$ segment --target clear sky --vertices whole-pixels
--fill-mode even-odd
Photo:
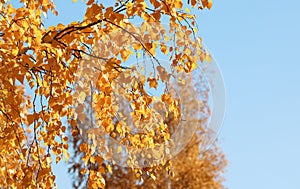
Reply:
[[[227,111],[223,127],[219,137],[219,142],[225,153],[229,162],[226,174],[226,186],[230,189],[300,189],[300,109],[300,35],[300,1],[296,0],[285,1],[271,0],[253,0],[235,1],[231,0],[221,1],[215,0],[212,10],[197,13],[201,36],[222,69],[227,91]],[[59,22],[65,23],[81,19],[84,11],[82,7],[83,3],[79,1],[74,5],[70,0],[57,1],[57,5],[61,16],[55,19],[50,17],[47,23],[51,24]],[[65,166],[59,166],[55,171],[58,175],[58,186],[65,189],[70,187]]]
[[[215,0],[213,10],[199,14],[199,22],[202,37],[221,67],[226,85],[227,93],[227,111],[224,124],[220,136],[220,143],[224,150],[229,161],[226,177],[228,189],[300,189],[300,183],[300,92],[300,1],[294,0],[287,1],[269,0],[235,1],[231,0],[221,1]]]

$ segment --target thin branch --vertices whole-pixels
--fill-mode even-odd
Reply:
[[[161,65],[157,58],[147,49],[143,43],[144,42],[142,42],[133,34],[124,28],[108,20],[104,20],[107,22],[119,28],[127,33],[131,36],[136,40],[138,41],[145,51],[147,51],[148,55],[149,53],[153,59],[160,65]]]

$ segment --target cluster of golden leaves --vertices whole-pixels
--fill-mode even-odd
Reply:
[[[112,165],[112,171],[105,174],[106,186],[105,188],[110,189],[132,188],[137,189],[147,188],[154,189],[186,188],[195,189],[219,189],[224,188],[222,184],[224,180],[222,174],[227,164],[223,152],[214,144],[209,150],[205,150],[207,147],[207,141],[210,141],[210,131],[205,131],[204,126],[209,114],[209,108],[206,104],[206,98],[204,98],[200,110],[204,116],[198,117],[199,106],[194,104],[200,103],[194,97],[198,95],[198,92],[191,83],[191,77],[187,77],[185,83],[177,84],[179,95],[186,107],[182,107],[183,113],[187,115],[183,123],[182,127],[186,128],[196,124],[201,125],[201,127],[197,127],[192,139],[188,140],[187,146],[174,158],[162,165],[140,169],[125,168],[117,165]],[[173,119],[166,119],[166,123],[169,129],[176,127],[178,123],[174,122]],[[185,130],[181,130],[180,137],[185,137],[185,132],[189,132],[189,128]],[[208,92],[204,88],[203,93],[204,97]],[[184,142],[187,140],[181,140]],[[179,142],[178,145],[182,145]]]
[[[107,7],[92,0],[86,2],[87,7],[85,16],[81,22],[75,21],[67,25],[59,24],[45,29],[42,19],[42,15],[57,14],[54,3],[50,0],[20,0],[21,6],[15,7],[7,1],[0,1],[0,168],[0,186],[7,188],[48,188],[55,187],[55,178],[51,166],[52,160],[57,163],[63,159],[70,160],[69,144],[75,149],[71,157],[80,157],[70,159],[71,171],[78,180],[73,186],[88,183],[82,187],[97,188],[105,188],[106,173],[113,173],[112,166],[104,161],[100,155],[96,154],[93,146],[83,140],[83,135],[89,135],[79,130],[77,123],[86,119],[81,113],[80,109],[74,110],[73,87],[78,69],[84,72],[84,68],[80,67],[80,63],[84,57],[94,57],[96,66],[101,70],[97,79],[96,89],[101,92],[94,96],[95,106],[100,111],[96,112],[96,116],[101,122],[107,133],[114,137],[128,136],[127,138],[134,147],[151,146],[156,142],[152,131],[143,137],[148,140],[137,139],[136,135],[128,135],[129,131],[120,129],[111,117],[117,110],[113,105],[113,88],[119,85],[113,82],[122,75],[124,80],[131,79],[127,85],[133,86],[132,91],[121,94],[127,99],[131,99],[135,108],[133,115],[136,122],[142,119],[146,121],[150,119],[152,113],[148,106],[154,100],[140,86],[148,83],[151,88],[156,88],[158,81],[167,81],[169,77],[161,67],[156,68],[161,73],[159,78],[152,77],[144,78],[131,76],[121,64],[131,56],[135,56],[137,50],[142,51],[154,59],[157,49],[167,55],[171,50],[164,43],[154,44],[155,36],[149,36],[149,42],[131,44],[134,49],[124,49],[122,45],[118,46],[113,51],[100,46],[101,54],[95,54],[91,51],[91,47],[98,44],[106,36],[113,36],[116,30],[128,29],[133,25],[128,21],[136,16],[142,18],[145,23],[160,22],[164,15],[170,18],[170,26],[174,27],[183,28],[185,32],[193,34],[195,25],[195,15],[183,10],[184,4],[181,0],[130,0],[115,1],[113,6]],[[198,56],[191,56],[192,52],[183,41],[178,41],[179,49],[183,48],[182,52],[176,52],[170,59],[178,71],[190,72],[195,68],[199,58],[203,60],[207,58],[206,53],[198,52]],[[176,104],[176,99],[168,98],[168,94],[164,94],[162,101],[166,101],[174,119],[180,118],[180,110]],[[200,1],[192,0],[186,3],[192,7],[205,8],[211,8],[211,1],[205,0]],[[164,123],[164,128],[159,126],[159,136],[163,135],[167,141],[168,135],[168,125]],[[85,101],[89,91],[84,91],[89,88],[83,85],[78,100]],[[151,179],[160,177],[153,172],[149,171]],[[120,43],[132,43],[130,40],[120,39]],[[162,167],[170,167],[167,162]],[[211,169],[217,172],[218,168]],[[179,39],[185,36],[178,36]],[[88,66],[93,67],[92,63]],[[208,158],[207,162],[212,160]]]

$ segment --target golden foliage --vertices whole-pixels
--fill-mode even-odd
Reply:
[[[176,85],[179,89],[179,95],[187,107],[183,108],[185,112],[184,113],[189,115],[183,123],[183,127],[187,127],[198,122],[201,126],[197,130],[188,144],[176,157],[168,161],[166,164],[157,166],[138,169],[125,168],[114,164],[112,173],[107,172],[104,176],[106,183],[106,188],[109,189],[133,188],[140,189],[144,188],[157,189],[179,188],[200,189],[219,189],[223,188],[222,183],[224,179],[221,174],[224,170],[227,163],[223,154],[219,148],[215,145],[206,151],[208,143],[206,142],[210,140],[210,131],[205,131],[204,127],[207,117],[198,118],[192,112],[199,108],[194,98],[197,92],[191,85],[191,79],[190,77],[186,79],[186,84]],[[174,122],[174,118],[167,118],[165,121],[171,133],[173,133],[179,123]],[[208,108],[204,103],[201,107],[201,111],[207,114]],[[179,137],[184,137],[185,135],[181,133]],[[203,90],[205,94],[207,91]]]
[[[81,22],[72,22],[67,25],[61,24],[45,28],[42,19],[42,15],[53,14],[58,15],[52,0],[20,0],[22,6],[15,7],[8,1],[1,1],[0,6],[0,177],[0,186],[7,188],[48,188],[55,187],[55,178],[51,166],[52,160],[57,163],[63,159],[70,163],[70,171],[81,185],[85,188],[103,188],[115,182],[110,180],[117,177],[108,177],[109,174],[117,174],[115,167],[104,161],[103,157],[95,153],[94,147],[82,139],[89,134],[84,133],[78,127],[77,123],[86,121],[86,115],[81,112],[85,107],[79,105],[75,111],[74,106],[73,86],[76,82],[75,75],[84,70],[94,66],[101,70],[97,79],[96,88],[101,92],[94,97],[94,104],[98,111],[95,116],[101,120],[101,124],[110,135],[116,138],[126,136],[131,144],[136,147],[147,146],[153,146],[160,136],[166,141],[170,134],[166,123],[162,123],[157,130],[157,137],[151,131],[143,136],[139,136],[135,134],[129,135],[130,130],[122,130],[121,123],[115,124],[111,116],[117,112],[117,107],[112,106],[114,98],[113,90],[117,85],[113,82],[118,78],[126,86],[132,86],[132,93],[120,93],[132,102],[134,120],[142,125],[143,121],[151,121],[152,111],[149,105],[155,100],[145,92],[144,86],[148,82],[151,87],[156,88],[158,83],[169,81],[170,75],[161,67],[156,68],[159,73],[158,77],[145,78],[141,76],[133,77],[121,63],[136,55],[139,49],[154,59],[158,48],[163,54],[174,53],[170,60],[181,71],[190,72],[194,69],[199,58],[205,58],[205,54],[200,51],[200,56],[193,56],[184,41],[184,35],[178,34],[177,46],[186,49],[179,53],[180,49],[172,49],[161,43],[153,43],[153,40],[159,40],[160,35],[149,36],[149,40],[142,43],[132,43],[129,38],[113,39],[119,42],[118,48],[107,49],[96,42],[103,40],[110,41],[103,36],[119,37],[113,34],[117,30],[131,27],[129,20],[136,16],[142,18],[145,24],[155,21],[160,22],[163,16],[170,18],[170,25],[180,28],[183,23],[186,28],[185,33],[193,34],[195,25],[195,15],[183,11],[184,3],[180,0],[150,0],[150,2],[142,0],[128,1],[116,1],[113,6],[107,7],[92,0],[88,0],[85,16]],[[178,164],[184,160],[174,160],[173,167],[167,164],[152,170],[173,169],[175,175],[171,180],[174,187],[198,187],[197,183],[208,188],[217,188],[222,184],[216,179],[223,165],[223,160],[215,149],[200,155],[194,145],[183,155],[179,155],[179,159],[185,156],[192,157],[185,162],[186,167]],[[172,117],[173,123],[180,117],[180,109],[173,98],[165,94],[160,97],[167,105],[169,113]],[[150,171],[144,183],[151,182],[149,178],[163,183],[165,171]],[[193,7],[199,4],[199,9],[206,8],[211,8],[211,1],[200,1],[192,0],[187,2]],[[84,103],[90,94],[85,89],[89,86],[79,86],[83,88],[76,99],[80,103]],[[188,179],[184,178],[184,171],[190,171],[194,160],[201,172],[193,171]],[[80,68],[80,62],[86,57],[94,57],[97,61],[91,62]],[[142,170],[128,170],[137,174],[129,178],[133,188],[136,175],[142,175]],[[91,53],[91,46],[98,45],[103,51],[99,54]],[[179,185],[179,179],[190,180],[189,185]],[[127,49],[121,44],[132,44],[133,49]],[[74,148],[70,155],[69,145]],[[145,40],[147,34],[142,30]],[[197,173],[201,175],[198,179]]]

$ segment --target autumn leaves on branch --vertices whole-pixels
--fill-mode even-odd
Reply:
[[[174,84],[181,78],[180,83],[188,83],[190,78],[184,76],[195,71],[199,62],[209,59],[209,55],[202,48],[196,27],[196,15],[191,13],[190,9],[196,12],[205,8],[211,9],[212,2],[208,0],[189,0],[185,2],[181,0],[122,0],[112,1],[106,4],[92,0],[86,1],[86,12],[81,21],[75,21],[66,25],[60,23],[46,28],[44,17],[48,14],[58,15],[52,0],[21,0],[20,5],[16,6],[10,2],[3,0],[0,5],[0,186],[7,188],[50,188],[55,186],[56,177],[52,171],[53,162],[57,163],[63,160],[68,161],[69,171],[74,178],[73,187],[78,188],[190,188],[222,188],[221,172],[226,163],[222,154],[216,147],[204,152],[199,147],[204,135],[193,135],[187,149],[181,152],[174,161],[166,158],[161,163],[141,168],[135,167],[134,150],[129,151],[128,169],[108,161],[104,156],[111,157],[119,153],[126,153],[121,149],[112,147],[108,150],[99,148],[99,144],[101,132],[98,128],[103,128],[106,134],[133,149],[155,147],[171,139],[171,133],[182,123],[187,124],[191,121],[196,121],[200,126],[209,115],[205,113],[207,106],[202,104],[203,117],[187,117],[183,120],[183,113],[188,109],[192,110],[195,104],[200,106],[200,102],[195,102],[191,99],[192,95],[183,92],[192,86]],[[143,128],[150,125],[154,126],[153,130],[141,133],[133,133],[131,126]],[[149,59],[147,66],[135,65],[127,65],[126,62]],[[160,90],[160,85],[165,87],[160,95],[150,95],[149,90]],[[160,56],[167,57],[170,69],[165,68]],[[132,23],[137,19],[143,23],[137,27]],[[141,154],[138,155],[152,158],[156,155]],[[84,128],[79,124],[90,122]],[[91,134],[98,132],[98,136],[93,138]],[[108,154],[116,149],[116,153]],[[153,69],[151,74],[146,71]],[[128,115],[133,120],[127,120]],[[183,110],[182,103],[186,103]],[[107,150],[107,154],[100,153]],[[126,102],[123,107],[121,102]],[[131,109],[127,108],[128,102]]]

